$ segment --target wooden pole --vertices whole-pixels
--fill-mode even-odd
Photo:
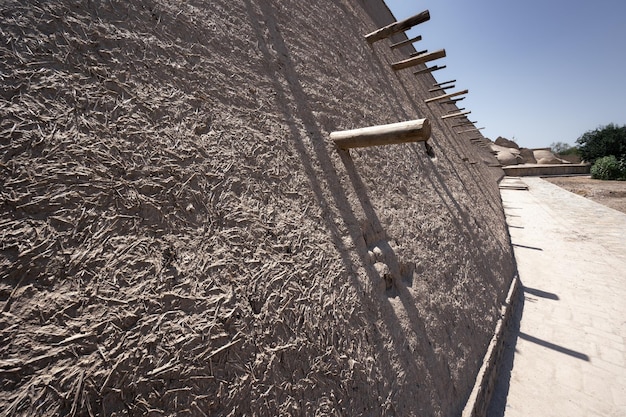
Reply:
[[[428,90],[428,92],[431,92],[442,91],[449,88],[453,88],[456,86],[453,84],[448,86],[444,86],[433,88]]]
[[[466,94],[470,91],[466,89],[467,90],[464,90],[439,96],[425,100],[424,102],[427,103],[450,98]]]
[[[455,80],[451,80],[439,83],[433,84],[433,87],[440,87],[446,84],[450,84],[456,82],[456,78]],[[445,87],[443,88],[447,88],[449,87]]]
[[[466,112],[461,112],[448,115],[441,116],[441,119],[453,118],[458,117],[464,116],[471,113],[471,111],[464,111]]]
[[[431,126],[428,119],[417,119],[403,122],[342,131],[331,132],[330,137],[340,149],[344,149],[405,143],[412,142],[427,141],[431,134]]]
[[[452,126],[452,128],[463,127],[470,125],[472,125],[475,123],[468,121]]]
[[[403,60],[392,64],[392,69],[397,71],[406,68],[411,67],[441,58],[445,57],[446,55],[445,49],[441,49],[433,52],[424,54]]]
[[[444,69],[448,66],[445,65],[441,66],[436,65],[432,67],[428,67],[418,71],[414,72],[414,75],[418,75],[426,73],[429,73],[443,69]]]
[[[467,133],[477,131],[484,129],[484,127],[482,128],[474,128],[470,129],[457,132],[457,133],[461,134],[463,133]]]
[[[462,98],[448,100],[441,102],[438,104],[445,105],[449,104],[456,105],[457,102],[460,101],[464,100],[466,97],[460,97]]]
[[[410,53],[409,56],[412,57],[418,56],[424,54],[428,52],[428,50],[420,50],[422,51],[418,51]]]
[[[366,35],[365,36],[367,42],[371,44],[375,42],[386,38],[396,33],[405,31],[421,23],[428,21],[430,18],[429,10],[426,10],[422,12],[399,22],[395,22]]]
[[[461,111],[466,109],[464,108],[456,108],[458,109],[453,109],[448,111],[448,113],[451,113],[455,111]]]
[[[422,36],[420,34],[419,36],[399,42],[396,43],[391,45],[390,47],[391,49],[395,49],[406,45],[411,44],[418,41],[422,40]]]

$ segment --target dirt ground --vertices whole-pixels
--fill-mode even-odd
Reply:
[[[544,179],[569,191],[577,194],[616,210],[626,213],[626,181],[606,181],[593,179],[589,176],[577,176],[573,177],[564,177],[544,178]]]

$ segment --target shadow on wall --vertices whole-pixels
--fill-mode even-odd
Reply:
[[[447,389],[449,378],[441,378],[449,372],[443,363],[438,360],[426,334],[424,323],[405,287],[397,284],[393,286],[407,313],[413,335],[408,339],[398,320],[391,320],[396,315],[390,302],[381,303],[381,298],[376,297],[376,284],[382,278],[368,260],[368,252],[363,234],[327,149],[325,137],[317,123],[287,47],[278,27],[273,6],[264,0],[256,2],[261,15],[257,15],[251,0],[245,0],[246,5],[259,48],[266,61],[270,62],[276,58],[270,51],[276,51],[282,71],[274,73],[274,85],[277,101],[281,107],[295,149],[310,183],[311,188],[322,211],[325,224],[339,253],[347,271],[356,271],[358,266],[353,264],[343,239],[344,234],[333,220],[333,207],[337,208],[350,236],[356,247],[361,258],[361,264],[375,288],[374,294],[368,294],[362,287],[355,273],[348,276],[362,298],[362,306],[375,305],[383,311],[379,315],[392,339],[396,360],[400,360],[407,376],[421,375],[421,386],[434,388],[433,392],[424,395],[438,395]],[[372,225],[373,235],[383,238],[385,234],[367,194],[364,185],[356,173],[352,159],[346,151],[341,157],[363,209]],[[388,381],[379,381],[387,392],[375,394],[388,398],[392,397],[397,377],[390,350],[376,346],[378,367]],[[384,247],[390,261],[390,270],[398,274],[406,268],[399,264],[392,247]],[[258,21],[264,21],[268,36],[267,40],[258,25]],[[300,123],[308,134],[307,141],[297,127]],[[414,405],[418,408],[430,405],[417,403],[417,391]],[[373,335],[368,339],[380,341],[380,337]],[[330,199],[325,195],[324,190],[330,190]],[[382,245],[387,243],[386,239],[381,239]],[[399,406],[386,403],[391,408]],[[315,165],[321,168],[321,176]],[[423,410],[428,414],[433,410]],[[363,329],[369,333],[372,329]],[[417,362],[418,357],[424,361]]]
[[[504,350],[497,373],[498,376],[495,385],[490,404],[487,410],[487,416],[492,417],[503,417],[505,412],[507,398],[509,393],[511,374],[514,363],[514,357],[516,350],[521,320],[523,312],[525,299],[522,291],[518,291],[518,300],[512,301],[512,305],[518,305],[511,317],[510,325],[506,331],[503,342]]]
[[[466,236],[473,242],[480,242],[484,240],[484,236],[489,235],[494,241],[498,240],[491,228],[483,213],[478,213],[480,219],[472,218],[469,214],[469,210],[458,202],[445,180],[437,169],[429,170],[427,166],[429,160],[424,160],[418,156],[416,159],[422,171],[430,171],[426,178],[444,206],[449,215],[448,217],[462,238]],[[483,250],[473,251],[477,264],[487,269],[501,261],[501,253],[486,252]],[[468,195],[472,195],[459,177],[458,179]],[[487,200],[491,208],[496,211],[488,198]],[[459,175],[453,169],[454,175]],[[463,244],[462,240],[458,243]]]
[[[373,263],[378,274],[383,271],[381,278],[385,281],[385,288],[389,297],[401,296],[400,289],[404,286],[412,287],[415,268],[415,262],[403,262],[397,257],[390,238],[384,230],[367,193],[366,187],[358,173],[353,159],[348,150],[338,150],[340,156],[362,209],[365,214],[367,224],[361,226],[367,251],[364,255],[365,261]],[[388,270],[387,275],[383,272]]]

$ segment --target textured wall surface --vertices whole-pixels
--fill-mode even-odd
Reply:
[[[145,0],[94,2],[5,1],[0,16],[0,133],[1,180],[0,315],[0,408],[8,415],[302,415],[459,415],[469,395],[515,269],[497,185],[501,170],[486,166],[495,160],[439,118],[453,108],[424,102],[435,79],[429,74],[414,76],[411,70],[391,71],[390,63],[407,57],[410,49],[390,50],[388,39],[369,46],[362,36],[393,19],[382,1],[214,0],[210,2]],[[422,142],[339,152],[329,139],[329,132],[427,117],[432,122],[431,153]]]

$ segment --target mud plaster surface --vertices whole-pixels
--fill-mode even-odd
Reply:
[[[423,104],[434,78],[390,71],[389,63],[406,57],[407,50],[389,50],[389,40],[368,47],[361,36],[390,20],[387,15],[374,22],[360,1],[160,1],[138,0],[129,2],[5,1],[0,16],[0,242],[0,408],[2,415],[435,415],[457,415],[469,395],[514,269],[496,181],[502,172],[484,165],[493,159],[438,119],[453,108]],[[339,153],[327,139],[331,131],[423,117],[433,120],[432,157],[420,143]]]

